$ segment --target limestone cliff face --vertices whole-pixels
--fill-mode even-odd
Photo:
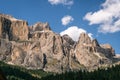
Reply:
[[[0,14],[0,37],[4,39],[15,40],[27,40],[28,38],[28,34],[29,32],[27,22],[22,20],[18,20],[12,17],[12,16]]]
[[[106,64],[110,64],[112,63],[112,59],[115,54],[114,49],[109,45],[100,45],[96,39],[92,40],[90,38],[86,33],[82,33],[79,38],[78,42],[73,41],[68,35],[66,35],[60,36],[60,35],[53,32],[50,27],[48,23],[43,23],[39,22],[32,26],[28,27],[27,22],[25,21],[16,19],[8,15],[6,15],[0,14],[0,56],[0,60],[10,64],[16,65],[23,66],[27,68],[34,69],[43,69],[44,71],[55,72],[62,72],[71,70],[88,69],[94,69],[98,67],[99,66]]]
[[[12,45],[11,60],[8,62],[11,63],[19,65],[22,65],[28,68],[34,69],[38,68],[36,69],[42,69],[46,71],[55,72],[60,72],[62,71],[61,67],[62,67],[66,68],[68,63],[68,61],[63,49],[62,40],[61,36],[59,34],[55,34],[55,33],[51,31],[46,31],[48,32],[42,32],[38,33],[42,36],[37,37],[37,39],[32,36],[32,39],[27,41],[17,42],[12,42]]]
[[[16,20],[17,21],[12,21],[10,29],[9,33],[10,32],[11,33],[10,40],[28,40],[28,35],[29,31],[28,30],[28,26],[26,21],[22,21]]]
[[[92,40],[90,38],[87,34],[83,33],[80,35],[80,36],[79,40],[75,48],[74,52],[75,56],[79,63],[84,65],[85,66],[90,68],[94,68],[98,67],[98,65],[106,64],[110,64],[113,62],[108,58],[109,57],[104,55],[104,54],[108,54],[110,52],[106,51],[103,51],[103,48],[101,47],[100,46],[96,39]],[[111,52],[110,53],[111,55]]]

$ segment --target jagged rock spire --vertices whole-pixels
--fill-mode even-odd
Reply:
[[[33,31],[42,31],[51,30],[51,29],[48,23],[46,23],[48,22],[44,23],[39,22],[33,25]]]
[[[93,39],[92,42],[92,46],[97,47],[95,46],[100,46],[97,40],[98,39]]]
[[[79,39],[79,43],[81,44],[85,43],[86,44],[90,44],[91,42],[91,40],[87,33],[81,33]]]

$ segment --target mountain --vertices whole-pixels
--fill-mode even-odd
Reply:
[[[47,23],[43,23],[39,22],[35,24],[32,26],[28,26],[28,22],[26,21],[17,19],[9,15],[1,14],[0,15],[0,61],[3,61],[9,64],[21,66],[25,67],[29,69],[41,69],[48,72],[57,72],[59,73],[67,71],[73,71],[82,69],[89,70],[98,69],[96,68],[101,67],[105,65],[110,65],[118,61],[116,60],[114,60],[115,52],[111,45],[107,44],[99,44],[97,40],[95,39],[91,40],[87,33],[81,33],[79,38],[78,42],[73,41],[72,38],[71,38],[67,35],[60,36],[60,34],[58,34],[52,31],[49,24]]]

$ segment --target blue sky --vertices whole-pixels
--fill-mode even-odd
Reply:
[[[89,34],[90,37],[92,33],[92,37],[97,39],[98,40],[100,44],[108,43],[112,45],[116,52],[116,53],[120,53],[120,42],[119,44],[120,38],[120,9],[119,11],[120,5],[120,0],[0,0],[0,13],[9,14],[15,17],[15,18],[22,19],[28,21],[29,25],[32,25],[36,23],[37,22],[48,22],[50,25],[53,31],[57,33],[60,33],[61,35],[66,33],[76,40],[77,40],[78,35],[82,32],[85,32]],[[119,10],[116,10],[117,9]]]

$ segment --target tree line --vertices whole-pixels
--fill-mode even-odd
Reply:
[[[41,70],[29,70],[22,67],[10,65],[3,63],[5,62],[0,62],[0,68],[3,72],[7,79],[8,80],[120,80],[120,65],[118,65],[102,69],[95,70],[91,72],[85,71],[81,71],[81,70],[74,72],[67,72],[59,74],[48,73]]]

